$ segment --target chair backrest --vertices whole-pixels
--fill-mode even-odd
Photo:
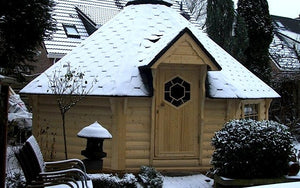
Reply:
[[[41,171],[44,171],[45,167],[45,162],[41,151],[37,141],[33,135],[31,136],[26,140],[26,145],[27,143],[29,148],[30,147],[34,153],[37,161],[38,161],[39,165],[39,169],[40,167]]]
[[[27,184],[30,184],[32,181],[37,180],[38,176],[41,171],[42,170],[38,167],[39,165],[30,147],[25,143],[22,147],[15,151],[14,152],[16,157],[20,164],[23,171],[24,175],[26,179]]]

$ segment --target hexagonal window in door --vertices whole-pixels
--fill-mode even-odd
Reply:
[[[175,77],[175,78],[165,83],[164,99],[176,107],[178,107],[190,100],[190,84],[179,77]]]

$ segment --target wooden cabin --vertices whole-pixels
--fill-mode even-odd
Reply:
[[[276,92],[254,75],[216,44],[197,28],[172,8],[170,3],[162,1],[148,1],[132,1],[116,16],[59,61],[30,83],[20,92],[30,94],[33,110],[33,133],[37,139],[47,160],[55,160],[64,158],[64,150],[62,132],[62,123],[55,96],[49,91],[48,77],[55,71],[65,72],[68,63],[74,68],[78,68],[84,73],[88,83],[85,87],[90,87],[91,80],[96,80],[93,85],[88,95],[66,114],[66,120],[68,151],[68,157],[85,158],[79,153],[85,148],[86,140],[77,137],[77,133],[84,127],[97,121],[113,135],[112,139],[104,141],[104,151],[108,154],[104,161],[104,169],[111,170],[137,170],[142,165],[154,166],[159,170],[206,170],[210,168],[210,161],[213,150],[211,143],[211,139],[215,132],[221,129],[224,123],[232,119],[251,118],[260,120],[268,118],[268,110],[271,100],[280,96]]]

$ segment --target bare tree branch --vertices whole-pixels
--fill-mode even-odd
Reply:
[[[67,152],[66,134],[65,129],[65,114],[74,106],[91,92],[93,85],[97,80],[93,80],[88,86],[88,82],[84,78],[85,74],[78,69],[71,70],[71,65],[68,63],[62,67],[67,69],[65,74],[62,73],[62,69],[53,71],[53,75],[47,75],[49,82],[49,90],[56,96],[56,100],[59,108],[63,123],[63,131],[65,151],[65,158],[68,159]]]
[[[201,24],[201,28],[203,29],[205,27],[206,13],[207,0],[185,0],[185,2],[192,15],[193,15],[199,24]]]

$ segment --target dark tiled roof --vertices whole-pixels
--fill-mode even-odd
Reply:
[[[280,27],[282,26],[278,23],[281,23],[284,27],[285,29],[290,31],[296,33],[300,34],[300,21],[299,19],[295,19],[283,17],[277,16],[272,15],[271,18],[272,16],[273,21],[275,21],[275,25],[276,23],[278,27]]]
[[[270,45],[269,51],[271,58],[277,67],[282,71],[300,71],[300,63],[298,54],[300,53],[300,20],[277,16],[272,16],[273,23],[274,27],[274,37],[272,42]]]

